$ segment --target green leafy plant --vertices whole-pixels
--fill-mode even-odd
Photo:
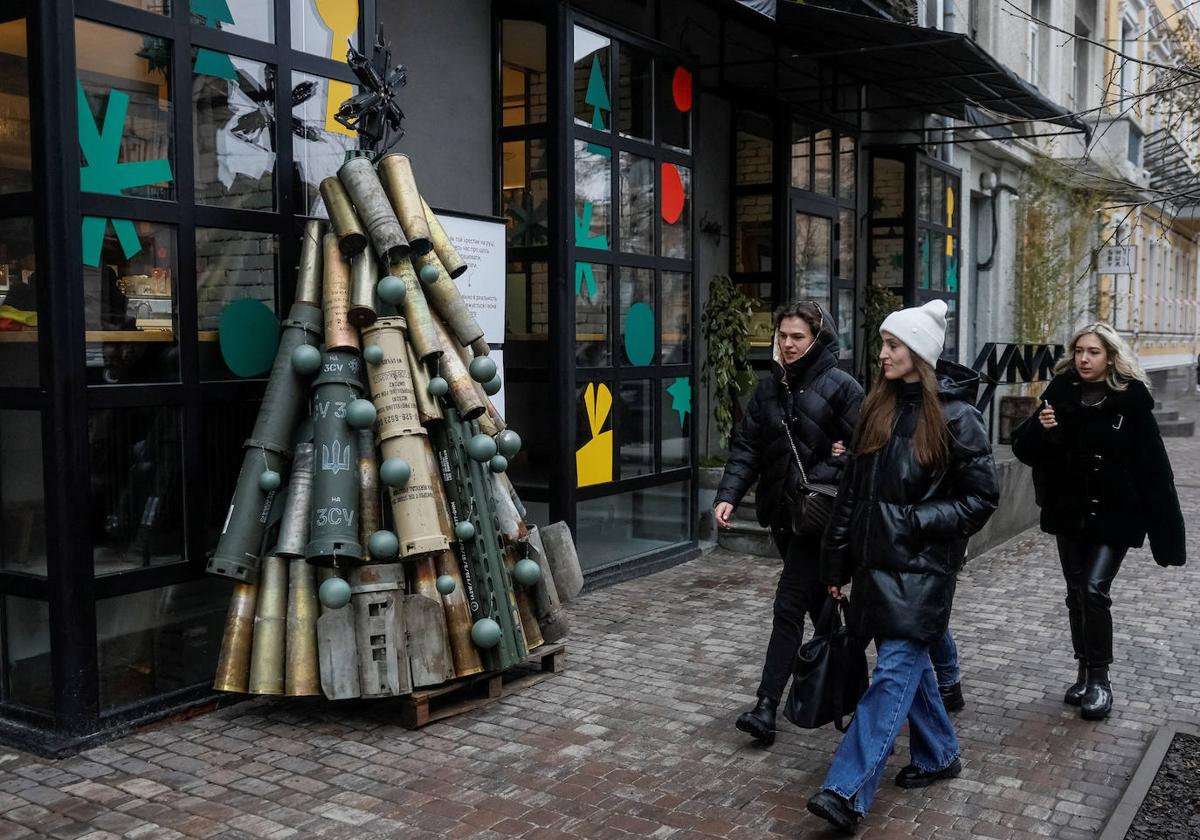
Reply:
[[[902,307],[902,298],[889,288],[868,283],[865,290],[864,321],[866,352],[863,361],[863,370],[867,384],[874,382],[878,374],[879,354],[882,347],[882,339],[879,333],[879,327],[888,315]]]
[[[727,275],[716,275],[710,285],[708,299],[703,310],[701,323],[707,349],[701,377],[714,405],[713,412],[721,447],[727,448],[733,431],[739,395],[757,381],[748,361],[750,349],[750,324],[753,302],[738,289]]]

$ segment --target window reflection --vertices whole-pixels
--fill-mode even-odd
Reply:
[[[773,127],[769,116],[747,111],[739,111],[737,115],[736,160],[736,183],[740,185],[747,184],[770,184],[773,175],[772,170],[773,163],[772,142]]]
[[[577,247],[608,249],[610,245],[611,189],[611,149],[576,139],[575,144],[575,243]]]
[[[621,382],[619,388],[619,406],[618,429],[620,479],[652,473],[654,465],[653,404],[652,380],[647,379]]]
[[[341,62],[346,58],[347,44],[359,48],[358,30],[360,7],[358,0],[289,0],[291,7],[291,47],[296,50]],[[245,0],[252,3],[257,0]]]
[[[275,78],[274,68],[258,62],[226,55],[234,75],[232,79],[197,72],[193,77],[193,130],[196,202],[206,204],[244,209],[269,210],[274,209],[274,172],[276,159]]]
[[[0,686],[0,697],[5,703],[50,711],[55,706],[51,668],[48,603],[10,595],[3,597],[3,618],[4,665],[3,682]]]
[[[664,162],[661,168],[662,189],[660,198],[662,222],[660,247],[662,256],[683,259],[691,259],[691,170],[683,166]]]
[[[354,93],[353,87],[338,81],[298,72],[292,74],[292,100],[293,104],[291,126],[293,136],[295,164],[294,209],[298,214],[327,219],[327,213],[319,192],[319,184],[326,177],[334,176],[345,160],[345,152],[358,147],[358,139],[356,134],[335,121],[333,117],[343,100]]]
[[[577,532],[576,542],[583,571],[597,570],[689,539],[690,519],[689,510],[690,482],[681,482],[577,502],[576,508]]]
[[[832,262],[831,257],[831,221],[827,218],[797,212],[795,216],[794,237],[794,259],[795,281],[794,297],[801,299],[812,299],[827,307],[829,303]]]
[[[610,97],[610,59],[611,43],[608,38],[581,27],[574,27],[574,102],[575,124],[586,126],[602,131],[610,130],[611,125],[612,105]]]
[[[277,237],[266,233],[199,227],[196,232],[197,304],[199,339],[200,375],[203,380],[217,380],[238,378],[225,365],[218,341],[218,331],[221,315],[230,303],[243,299],[259,300],[274,311],[275,305],[278,251]]]
[[[29,70],[26,20],[19,19],[0,23],[0,194],[30,191],[32,184],[32,169],[30,145],[29,86]]]
[[[649,53],[622,44],[620,51],[620,73],[618,107],[620,133],[625,136],[652,141],[653,117],[653,96],[652,73],[653,61]]]
[[[621,151],[619,179],[621,205],[620,210],[620,248],[624,253],[652,254],[653,241],[654,199],[655,191],[653,159]]]
[[[40,576],[46,576],[45,515],[41,413],[36,411],[0,410],[0,524],[6,537],[0,544],[0,567],[7,571]]]
[[[208,0],[202,3],[195,0],[191,0],[190,7],[192,24],[198,26],[202,26],[245,37],[268,42],[274,42],[274,3],[270,0]]]
[[[505,205],[504,213],[507,218],[507,232],[508,244],[513,247],[528,247],[544,245],[548,242],[548,163],[545,141],[540,139],[503,142],[502,175],[503,179],[502,194]]]
[[[0,386],[37,386],[40,380],[38,365],[38,277],[35,270],[35,249],[33,224],[30,218],[0,219]]]
[[[548,86],[545,51],[546,34],[544,25],[530,21],[504,20],[502,27],[502,125],[511,126],[544,123],[547,118]]]
[[[662,316],[661,321],[661,346],[662,364],[687,364],[690,360],[689,354],[691,327],[691,275],[683,272],[663,271],[661,277]]]
[[[609,269],[608,265],[587,263],[576,267],[581,280],[575,299],[576,348],[575,353],[576,364],[580,367],[593,367],[609,365],[608,322],[610,305],[609,290]]]

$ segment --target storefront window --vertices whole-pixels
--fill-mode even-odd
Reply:
[[[509,462],[509,474],[523,486],[546,488],[550,483],[550,469],[557,471],[563,467],[556,444],[556,435],[550,432],[550,418],[559,417],[561,412],[571,412],[571,406],[560,403],[553,388],[545,382],[518,381],[510,377],[504,382],[505,404],[505,417],[511,428],[527,430],[543,430],[539,433],[522,434],[522,448]],[[511,351],[506,345],[506,361]]]
[[[690,360],[691,310],[691,275],[683,272],[663,271],[661,275],[662,325],[661,344],[662,364],[687,364]]]
[[[38,352],[38,318],[37,305],[39,279],[35,270],[35,249],[33,223],[30,218],[0,219],[0,386],[36,387],[40,382]]]
[[[888,219],[899,218],[904,215],[904,186],[905,166],[903,161],[889,158],[876,157],[873,163],[873,175],[871,188],[872,196],[872,216],[877,219]]]
[[[222,315],[232,302],[248,299],[262,301],[271,312],[276,310],[276,288],[278,268],[278,241],[275,235],[256,232],[209,228],[198,228],[196,232],[197,300],[200,375],[202,380],[218,380],[239,378],[227,366],[223,358],[218,332]]]
[[[792,298],[815,300],[825,307],[829,306],[832,262],[831,255],[831,223],[828,218],[802,213],[796,213],[794,227],[794,250],[795,288]]]
[[[502,23],[501,46],[502,123],[505,127],[545,123],[547,119],[548,91],[545,50],[546,36],[544,25],[532,21],[506,20]]]
[[[661,167],[661,211],[662,223],[660,244],[662,256],[680,259],[691,259],[691,169],[672,163],[663,163]]]
[[[610,304],[609,300],[609,265],[587,263],[577,265],[576,271],[580,278],[575,297],[575,319],[576,329],[575,360],[578,367],[597,367],[611,364],[608,339],[608,329]]]
[[[81,185],[84,192],[162,199],[175,199],[172,96],[169,84],[172,55],[171,41],[80,19],[75,22],[77,68],[81,93],[78,115],[82,158]],[[94,240],[85,228],[84,257],[89,264]]]
[[[923,230],[918,232],[917,255],[918,259],[917,274],[917,289],[928,289],[932,287],[932,256],[930,250],[930,244],[929,231]]]
[[[193,25],[215,29],[232,34],[267,42],[274,42],[274,0],[190,0],[190,11]]]
[[[856,196],[857,155],[854,138],[843,136],[839,138],[838,173],[838,195],[840,199],[853,202]]]
[[[235,485],[243,459],[244,443],[251,435],[260,407],[259,401],[230,403],[204,403],[201,407],[201,435],[202,457],[205,473],[202,486],[189,486],[189,504],[194,507],[202,488],[206,493],[203,504],[206,556],[215,551],[229,511],[230,491]]]
[[[507,239],[509,247],[536,247],[548,244],[549,200],[547,145],[544,139],[510,141],[503,143],[502,165],[504,213],[507,219]]]
[[[772,196],[768,194],[739,197],[736,201],[736,227],[734,271],[740,273],[763,273],[772,271],[773,263]]]
[[[176,269],[175,228],[142,221],[130,222],[137,250],[128,257],[120,238],[110,224],[103,238],[98,268],[83,266],[87,380],[92,385],[130,384],[179,381],[177,297],[175,291]]]
[[[773,129],[770,117],[750,111],[738,111],[737,118],[736,152],[735,156],[736,180],[737,185],[770,184],[773,176]]]
[[[172,0],[113,0],[122,5],[129,6],[140,10],[162,15],[170,15],[172,12]],[[193,3],[194,8],[197,3]]]
[[[653,159],[621,151],[619,178],[620,192],[620,251],[627,253],[650,254],[653,249],[653,231],[655,184]]]
[[[813,191],[826,195],[833,195],[833,176],[834,166],[832,132],[826,129],[816,133],[814,140],[814,170]]]
[[[98,601],[96,608],[100,700],[102,711],[108,711],[171,691],[211,682],[220,648],[231,587],[228,581],[212,577]]]
[[[226,56],[233,78],[198,72],[201,65],[197,57],[192,93],[195,194],[196,203],[253,210],[272,210],[274,206],[274,175],[276,163],[275,68],[248,59]]]
[[[655,317],[654,272],[650,269],[642,269],[624,266],[620,270],[620,319],[622,344],[624,349],[623,364],[638,366],[650,365],[654,362],[655,338]]]
[[[620,479],[653,473],[654,468],[653,407],[653,393],[651,379],[623,381],[619,387],[619,411],[618,426]]]
[[[0,410],[0,525],[6,538],[0,542],[0,567],[5,571],[40,576],[46,576],[45,509],[41,415],[38,411]]]
[[[360,0],[289,0],[291,7],[291,49],[334,60],[340,63],[345,61],[348,45],[359,48],[358,30],[360,19]],[[248,3],[257,0],[243,0]]]
[[[128,407],[90,411],[88,418],[90,453],[90,527],[94,572],[98,576],[184,561],[183,496],[184,476],[182,472],[180,414],[175,407]]]
[[[847,282],[853,283],[855,278],[856,230],[855,210],[844,209],[839,212],[838,231],[838,259],[837,274],[838,278]]]
[[[621,62],[618,102],[618,127],[622,136],[651,141],[653,126],[653,60],[649,54],[635,48],[622,45],[620,54]]]
[[[839,342],[839,359],[848,359],[853,358],[856,329],[856,315],[854,290],[850,288],[840,288],[838,292],[837,327]]]
[[[661,456],[663,470],[689,466],[691,462],[690,453],[690,445],[692,416],[692,390],[690,377],[676,377],[662,380],[660,424]]]
[[[575,144],[575,246],[607,250],[610,246],[611,186],[610,168],[612,160],[611,149],[576,139]]]
[[[689,538],[690,518],[689,514],[690,482],[680,482],[578,502],[576,507],[577,529],[576,546],[584,572],[592,571],[685,541]]]
[[[610,79],[611,43],[608,38],[578,26],[574,30],[574,106],[575,124],[589,127],[601,131],[608,131],[611,127],[612,104],[610,97]]]
[[[791,186],[796,189],[808,191],[812,188],[812,137],[810,127],[800,123],[794,123],[792,129],[791,156]]]
[[[319,192],[319,185],[326,177],[335,176],[345,160],[345,152],[358,147],[357,135],[334,120],[342,101],[355,94],[355,88],[347,83],[298,72],[292,72],[292,124],[295,173],[294,209],[297,214],[327,219],[327,213]]]
[[[30,143],[29,86],[29,70],[26,20],[18,19],[0,23],[0,194],[29,191],[32,187],[32,168]]]
[[[689,151],[691,146],[691,114],[693,102],[693,81],[691,72],[685,68],[663,59],[657,63],[657,85],[656,108],[659,142],[680,151]]]
[[[49,608],[46,602],[8,595],[2,598],[3,610],[4,676],[0,698],[4,703],[49,711],[54,707],[54,698],[50,650]]]

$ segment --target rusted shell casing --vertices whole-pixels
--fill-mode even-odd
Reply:
[[[433,249],[452,278],[457,278],[467,271],[468,266],[459,254],[450,238],[428,204],[422,198],[422,203],[433,241]]]
[[[411,434],[423,431],[418,412],[418,406],[408,358],[408,345],[406,339],[406,321],[402,318],[382,318],[363,332],[365,346],[377,346],[383,351],[383,360],[377,364],[366,364],[371,396],[377,412],[377,426],[381,440],[405,434]]]
[[[440,596],[446,616],[447,628],[456,676],[463,677],[483,672],[484,667],[478,650],[471,638],[472,620],[458,559],[453,550],[447,550],[434,557],[438,576],[450,576],[455,582],[455,589],[449,594]]]
[[[267,555],[262,560],[253,636],[249,686],[249,692],[255,694],[282,694],[284,690],[284,668],[286,651],[287,605],[288,588],[287,579],[287,561],[279,556]]]
[[[366,249],[351,260],[351,291],[348,315],[350,321],[355,327],[362,328],[368,326],[376,320],[377,316],[375,305],[375,288],[379,278],[379,263],[372,249]]]
[[[413,254],[427,254],[434,248],[429,224],[424,211],[424,205],[417,187],[410,160],[405,154],[391,153],[383,157],[378,164],[378,173],[384,189],[408,240]]]
[[[422,429],[420,433],[400,435],[383,440],[381,446],[383,459],[402,457],[410,466],[412,471],[408,482],[401,487],[388,488],[394,528],[400,544],[400,559],[409,559],[446,550],[450,542],[440,523],[430,470],[433,460],[427,437]]]
[[[233,588],[213,685],[215,690],[229,692],[246,693],[248,689],[255,613],[258,587],[253,583],[237,582]]]
[[[472,352],[475,357],[490,355],[490,345],[484,337],[481,337],[470,344]]]
[[[327,234],[324,241],[324,273],[323,304],[325,327],[324,350],[359,351],[359,332],[349,320],[350,296],[350,266],[340,251],[336,238],[331,234]]]
[[[422,425],[426,426],[430,423],[443,420],[444,416],[439,400],[428,391],[430,378],[425,363],[418,360],[415,353],[409,352],[409,359],[413,389],[415,394],[419,419]]]
[[[374,432],[371,428],[356,431],[360,497],[359,506],[359,522],[360,544],[365,547],[369,544],[370,535],[383,528],[379,473],[374,438]],[[369,558],[365,554],[364,561]]]
[[[357,157],[349,160],[339,169],[338,176],[353,202],[359,218],[377,254],[386,262],[408,256],[411,249],[400,223],[370,159],[365,157]]]
[[[401,279],[406,288],[402,309],[408,328],[409,341],[421,360],[427,362],[440,356],[443,351],[434,324],[435,320],[410,260],[404,259],[390,263],[389,269],[391,274]]]
[[[510,546],[505,550],[505,563],[513,588],[522,627],[526,640],[527,648],[531,650],[544,644],[544,639],[538,624],[533,608],[532,599],[528,588],[517,582],[513,576],[517,560],[517,556],[514,548]]]
[[[275,552],[278,556],[288,558],[303,557],[308,540],[309,518],[313,472],[313,446],[311,442],[302,442],[294,449],[292,469]]]
[[[471,378],[454,341],[443,324],[435,320],[434,324],[440,344],[444,351],[439,363],[439,372],[449,385],[449,396],[464,420],[475,420],[487,410],[481,395],[481,390],[477,390],[477,384]]]
[[[426,298],[433,311],[441,317],[457,340],[460,346],[467,347],[483,337],[484,332],[466,304],[457,286],[436,254],[431,253],[423,256],[413,256],[412,263],[419,274],[424,267],[431,266],[438,272],[438,278],[434,281],[423,285]]]
[[[316,568],[301,557],[289,560],[285,680],[285,695],[290,696],[313,696],[321,694],[317,635],[318,603],[316,581]]]
[[[326,224],[317,220],[309,220],[303,228],[295,300],[317,306],[321,304],[322,271],[323,259],[323,240],[326,230]]]
[[[321,182],[319,190],[325,204],[332,228],[341,253],[348,259],[363,251],[368,243],[368,239],[353,205],[351,198],[342,182],[336,176],[329,176]]]

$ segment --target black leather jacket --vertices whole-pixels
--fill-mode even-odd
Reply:
[[[980,381],[974,372],[955,363],[942,362],[938,364],[939,394],[950,437],[950,463],[945,470],[932,474],[916,458],[912,440],[921,398],[919,387],[903,386],[892,436],[878,452],[851,457],[822,546],[821,579],[825,584],[841,586],[853,579],[849,627],[859,636],[878,639],[903,638],[928,643],[940,636],[948,626],[957,574],[964,560],[968,537],[983,527],[998,505],[999,489],[990,442],[979,413],[972,404]]]

